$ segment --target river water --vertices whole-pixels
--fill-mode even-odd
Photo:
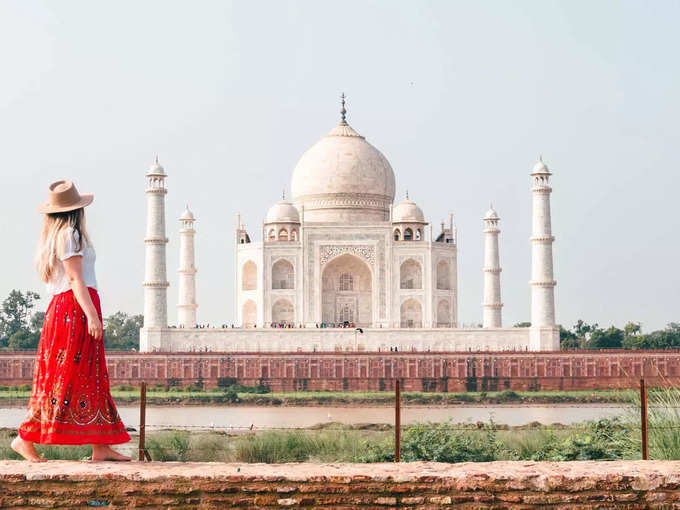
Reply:
[[[256,428],[287,428],[306,427],[333,421],[348,424],[370,423],[375,424],[394,424],[394,409],[390,407],[253,407],[238,406],[234,407],[189,406],[148,406],[146,421],[148,428],[173,427],[240,429],[252,426]],[[547,425],[556,423],[569,424],[582,421],[624,415],[626,409],[617,405],[584,405],[576,406],[555,405],[551,406],[507,406],[403,407],[401,413],[402,425],[428,421],[439,422],[450,420],[455,423],[472,423],[480,421],[517,426],[537,422]],[[26,410],[22,408],[2,408],[0,412],[0,427],[16,427],[22,420]],[[118,411],[127,427],[139,428],[139,407],[120,406]]]

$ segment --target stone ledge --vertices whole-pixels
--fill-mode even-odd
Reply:
[[[680,461],[567,462],[563,463],[506,462],[446,464],[437,463],[321,464],[132,463],[128,464],[55,461],[39,464],[15,461],[0,461],[0,508],[66,507],[76,509],[97,506],[108,508],[225,508],[234,506],[264,508],[302,507],[313,508],[406,508],[521,509],[544,508],[584,509],[607,508],[645,509],[680,508]]]

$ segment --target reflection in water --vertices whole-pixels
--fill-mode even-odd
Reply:
[[[305,427],[333,421],[349,424],[366,423],[394,423],[394,409],[390,407],[223,407],[197,406],[158,407],[147,407],[147,427],[165,426],[219,428],[240,428],[254,426],[254,428]],[[608,406],[599,405],[578,407],[564,406],[538,406],[440,407],[402,407],[402,424],[408,424],[426,421],[440,422],[450,420],[455,423],[461,423],[493,420],[496,424],[521,425],[533,422],[545,424],[559,423],[566,424],[607,417],[619,416],[625,413],[625,408],[616,405]],[[24,417],[25,409],[0,409],[0,427],[17,427]],[[125,426],[137,428],[139,424],[139,407],[118,407]]]

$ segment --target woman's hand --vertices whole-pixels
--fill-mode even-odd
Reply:
[[[97,315],[90,316],[92,317],[87,316],[87,321],[88,333],[93,337],[98,340],[102,338],[103,334],[103,328],[102,323]]]

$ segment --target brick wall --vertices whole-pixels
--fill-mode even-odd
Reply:
[[[166,384],[169,378],[178,379],[183,386],[201,381],[209,388],[217,385],[219,378],[228,378],[250,385],[263,384],[275,391],[310,390],[342,390],[357,391],[393,389],[394,377],[403,378],[406,391],[491,391],[508,389],[523,390],[560,390],[637,387],[640,377],[644,376],[650,385],[680,384],[680,351],[605,351],[533,352],[484,352],[279,352],[203,353],[147,353],[107,352],[107,365],[112,384],[137,384],[142,380],[155,384]],[[34,359],[33,352],[1,352],[0,357],[0,385],[12,385],[31,382]]]
[[[116,508],[188,508],[211,509],[238,507],[247,508],[333,508],[337,509],[386,508],[435,509],[439,508],[528,510],[541,508],[564,509],[664,509],[680,507],[680,461],[567,462],[563,463],[509,462],[447,464],[433,463],[371,464],[267,464],[166,463],[130,464],[54,461],[39,465],[16,461],[0,461],[0,508],[22,509],[40,507],[82,509],[95,507]]]

